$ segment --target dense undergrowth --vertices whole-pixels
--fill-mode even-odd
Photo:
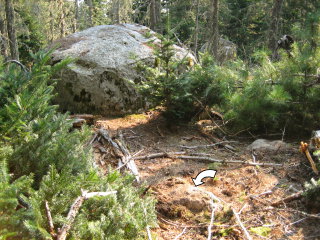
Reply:
[[[164,39],[157,52],[157,67],[139,66],[139,70],[143,72],[145,78],[140,87],[141,92],[155,105],[163,105],[166,110],[164,114],[170,123],[172,119],[179,120],[191,120],[200,112],[209,107],[214,110],[222,113],[229,124],[227,128],[231,131],[248,130],[261,133],[272,132],[282,132],[285,128],[287,133],[308,132],[318,127],[320,116],[318,109],[320,102],[320,82],[319,78],[320,70],[320,53],[319,46],[320,42],[319,17],[320,13],[310,15],[309,24],[302,32],[300,26],[295,26],[294,31],[297,38],[290,55],[285,51],[279,50],[282,59],[278,61],[272,61],[268,51],[258,51],[252,56],[251,65],[239,59],[221,64],[217,64],[211,56],[204,54],[200,56],[200,62],[188,71],[181,73],[181,65],[186,65],[186,58],[179,62],[173,60],[173,50],[170,41]]]
[[[0,218],[0,239],[52,239],[45,208],[45,200],[49,204],[56,232],[65,223],[69,209],[77,197],[81,195],[81,188],[90,192],[118,191],[116,194],[105,197],[96,197],[86,200],[80,210],[68,235],[68,239],[143,239],[146,225],[152,226],[155,222],[154,201],[148,197],[141,198],[142,188],[131,186],[135,178],[129,175],[122,176],[117,172],[110,171],[107,176],[103,176],[94,166],[91,152],[87,144],[90,133],[89,128],[84,128],[80,131],[70,131],[72,124],[67,119],[68,115],[57,113],[57,107],[51,104],[55,81],[53,75],[71,61],[66,60],[53,66],[47,65],[50,58],[50,53],[40,52],[33,56],[35,63],[29,72],[13,63],[0,66],[0,73]]]

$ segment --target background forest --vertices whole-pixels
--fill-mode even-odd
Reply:
[[[314,0],[308,1],[289,0],[259,1],[242,0],[236,1],[230,0],[164,1],[154,0],[150,1],[126,0],[100,1],[96,0],[80,1],[2,1],[0,20],[1,42],[1,52],[4,59],[20,59],[27,66],[31,67],[33,63],[30,53],[35,53],[57,39],[92,26],[103,24],[136,23],[148,26],[155,31],[164,35],[165,39],[190,49],[198,59],[199,63],[209,60],[202,53],[209,52],[214,57],[213,62],[218,64],[204,64],[196,65],[188,76],[175,76],[171,76],[175,81],[170,80],[170,86],[157,76],[148,76],[168,88],[179,88],[178,84],[183,84],[184,91],[173,96],[166,94],[167,100],[178,118],[188,118],[198,110],[194,99],[188,103],[185,96],[196,93],[197,101],[223,112],[227,119],[234,119],[229,127],[244,128],[251,127],[254,131],[279,130],[287,126],[298,125],[308,131],[319,121],[319,114],[315,111],[318,101],[319,45],[319,2]],[[285,34],[292,36],[295,41],[290,54],[283,49],[278,49],[277,41]],[[164,104],[165,99],[158,99],[154,105]],[[206,76],[200,74],[204,69]],[[210,91],[219,93],[210,95]],[[220,51],[224,47],[227,51]],[[167,72],[163,68],[159,71]],[[252,121],[248,122],[248,116]]]
[[[320,114],[319,110],[320,100],[320,2],[315,0],[135,0],[0,0],[0,239],[146,239],[145,228],[155,226],[156,221],[154,200],[147,196],[141,197],[144,189],[131,186],[134,179],[131,175],[124,176],[112,171],[103,177],[93,163],[92,154],[87,144],[90,133],[89,129],[70,132],[72,123],[67,120],[68,114],[59,113],[56,106],[51,103],[54,96],[55,74],[73,60],[68,59],[53,66],[50,65],[50,50],[43,50],[54,41],[67,35],[96,25],[109,24],[135,23],[147,26],[162,36],[163,45],[157,52],[157,66],[137,66],[145,74],[139,88],[154,106],[164,105],[164,116],[169,120],[190,121],[200,112],[209,109],[223,114],[226,125],[225,132],[231,135],[243,131],[266,133],[285,131],[295,135],[309,134],[319,128]],[[189,49],[198,60],[189,64],[187,72],[179,72],[179,64],[172,59],[171,44],[177,44]],[[76,218],[68,215],[70,207],[80,195],[86,200]],[[278,41],[285,34],[293,37],[294,42],[289,49],[279,48]],[[48,225],[48,205],[52,214],[54,226]],[[99,193],[97,198],[89,198],[83,191]],[[221,46],[226,46],[231,52],[221,52]]]

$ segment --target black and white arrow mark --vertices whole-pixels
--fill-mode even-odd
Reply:
[[[217,172],[216,170],[205,170],[201,172],[197,175],[197,177],[196,178],[192,178],[192,180],[194,183],[196,187],[202,185],[204,182],[201,181],[205,178],[214,178]]]

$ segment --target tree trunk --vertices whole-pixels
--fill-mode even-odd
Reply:
[[[60,12],[59,22],[60,32],[60,36],[61,38],[65,36],[66,33],[65,28],[65,13],[64,2],[63,0],[59,0],[58,3],[59,4],[58,8]]]
[[[197,56],[198,43],[199,27],[199,6],[200,8],[199,0],[197,0],[196,3],[196,21],[195,26],[196,24],[195,28],[194,43],[194,48],[193,50],[196,56]]]
[[[219,16],[218,14],[219,0],[212,0],[212,37],[212,46],[213,54],[216,60],[218,60],[218,56],[219,38],[219,33],[218,22]]]
[[[150,7],[150,28],[155,31],[156,21],[156,5],[155,0],[151,0]]]
[[[278,35],[279,33],[279,24],[280,16],[283,0],[274,0],[273,6],[271,14],[271,21],[269,29],[268,44],[269,49],[272,50],[273,54],[273,58],[276,58],[277,41],[279,37]]]
[[[162,33],[161,18],[161,1],[159,0],[155,0],[155,18],[156,22],[155,26],[156,32]]]
[[[78,28],[79,16],[79,0],[75,0],[75,15],[74,30],[73,28],[74,32],[76,32]]]
[[[120,24],[121,20],[121,12],[120,14],[121,5],[120,0],[117,0],[116,15],[116,23],[119,24]]]
[[[158,0],[151,0],[150,7],[150,28],[155,31],[161,33],[161,24],[160,26],[161,20],[161,2]]]
[[[92,0],[88,0],[87,2],[89,9],[89,27],[92,27],[93,25],[93,18],[92,20],[93,16],[93,4]]]
[[[5,10],[6,14],[7,30],[9,41],[10,51],[10,55],[11,59],[18,60],[19,60],[18,44],[17,43],[15,28],[14,23],[14,12],[11,0],[5,0]]]
[[[0,12],[0,53],[6,60],[7,56],[6,41],[5,26],[5,22]],[[0,10],[3,7],[0,1]]]
[[[49,16],[50,20],[49,18],[50,24],[50,42],[53,42],[54,40],[54,26],[55,20],[53,12],[54,4],[54,2],[52,1],[50,1],[49,6]]]

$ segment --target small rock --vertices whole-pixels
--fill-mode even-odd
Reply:
[[[280,140],[271,141],[264,139],[257,139],[251,144],[247,147],[247,150],[252,151],[268,152],[272,152],[280,150],[283,150],[287,148],[287,144],[284,142]]]

